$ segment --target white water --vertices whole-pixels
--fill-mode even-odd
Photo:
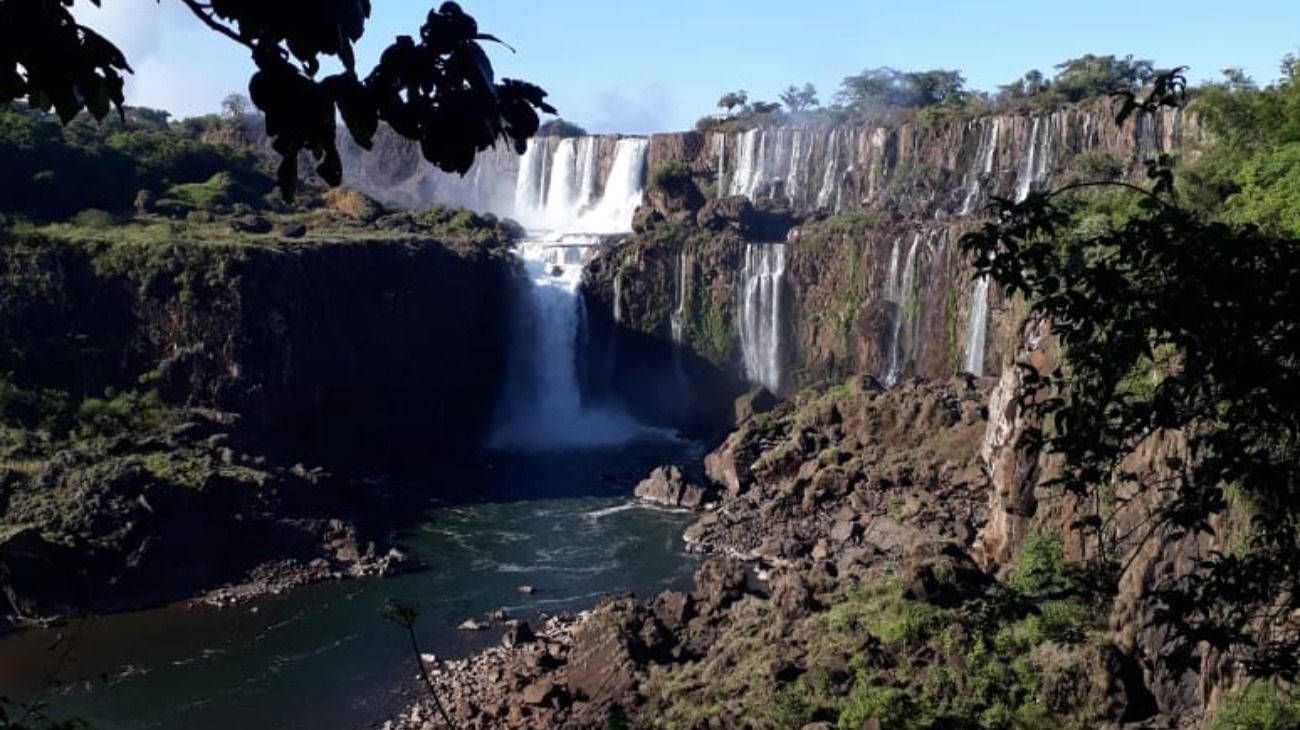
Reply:
[[[783,289],[786,258],[786,244],[747,244],[742,274],[739,306],[742,353],[746,377],[751,382],[762,385],[774,393],[780,393],[782,384],[781,361],[781,328],[784,293]]]
[[[548,450],[611,445],[643,437],[664,437],[667,433],[643,426],[619,410],[584,404],[577,372],[578,349],[585,313],[580,284],[585,266],[605,244],[601,237],[631,232],[631,219],[643,196],[647,139],[626,138],[618,141],[611,169],[599,199],[599,140],[595,138],[562,139],[550,150],[546,144],[532,144],[521,161],[516,188],[516,215],[530,227],[530,236],[515,249],[528,281],[513,326],[510,362],[493,434],[487,444],[493,449]],[[621,277],[615,277],[614,319],[621,320]]]
[[[827,209],[837,197],[837,186],[840,148],[839,129],[835,127],[830,134],[827,149],[824,175],[817,196],[817,209]]]
[[[967,174],[966,182],[967,192],[959,214],[964,215],[970,214],[980,199],[985,181],[993,174],[1001,124],[1001,118],[994,118],[990,120],[980,120],[973,123],[988,130],[981,134],[971,170]]]
[[[524,241],[516,250],[531,283],[526,295],[526,311],[516,320],[512,343],[512,356],[496,428],[488,443],[490,448],[533,451],[611,445],[654,434],[617,409],[593,408],[583,403],[576,367],[577,349],[583,312],[579,291],[584,267],[598,248],[596,241]]]
[[[740,135],[737,142],[737,157],[731,178],[728,194],[734,196],[738,195],[747,197],[752,199],[762,176],[762,151],[760,147],[763,140],[763,133],[757,129],[745,131]]]
[[[988,305],[989,281],[986,275],[975,280],[964,362],[962,368],[964,372],[979,375],[983,375],[988,317]]]
[[[579,216],[576,222],[569,225],[566,229],[572,232],[601,235],[630,233],[633,215],[644,199],[644,185],[646,174],[646,161],[649,142],[643,138],[624,138],[617,142],[614,159],[601,200],[589,211],[578,210]]]
[[[673,352],[673,363],[676,378],[678,382],[683,384],[687,382],[683,358],[685,327],[687,312],[687,297],[689,289],[689,264],[684,250],[678,253],[677,266],[676,306],[670,317],[671,333],[674,345]]]
[[[898,275],[898,267],[899,241],[895,241],[891,256],[890,277],[888,284],[887,298],[895,304],[892,326],[889,367],[885,377],[885,385],[890,386],[899,383],[906,360],[906,349],[916,315],[915,308],[910,301],[915,294],[916,260],[921,238],[919,232],[914,237],[907,254],[901,278]]]

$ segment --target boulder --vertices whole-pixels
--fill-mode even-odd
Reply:
[[[522,690],[520,697],[525,704],[536,706],[547,704],[552,697],[556,696],[559,690],[554,681],[543,678],[529,685]]]
[[[755,416],[772,411],[779,403],[778,398],[765,388],[759,388],[737,398],[733,404],[734,422],[737,425],[743,424]]]
[[[713,482],[726,488],[728,492],[734,496],[742,493],[748,485],[748,472],[738,465],[736,451],[738,447],[730,438],[723,446],[707,455],[704,462],[707,477]]]
[[[502,639],[503,647],[512,648],[534,642],[536,637],[529,624],[525,622],[521,622],[512,626],[507,630]]]
[[[685,487],[685,482],[681,468],[677,466],[662,466],[657,468],[644,480],[638,484],[634,491],[635,496],[642,501],[653,504],[671,507],[676,507],[680,504]]]
[[[254,214],[248,214],[233,219],[229,221],[230,227],[235,231],[241,233],[256,234],[260,235],[270,233],[273,228],[272,224],[266,219]]]
[[[279,235],[285,238],[294,239],[300,239],[305,237],[308,229],[304,224],[286,224],[280,228]]]
[[[697,571],[694,577],[695,589],[692,595],[695,602],[699,605],[698,615],[708,615],[730,605],[744,596],[746,591],[747,579],[743,564],[738,560],[728,557],[708,561]]]

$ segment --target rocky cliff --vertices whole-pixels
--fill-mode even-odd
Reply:
[[[733,379],[787,394],[812,383],[837,381],[850,374],[870,374],[889,384],[905,376],[942,377],[957,372],[994,373],[1018,344],[1018,313],[994,286],[975,281],[957,243],[995,197],[1015,199],[1075,180],[1138,179],[1153,155],[1187,150],[1201,136],[1198,120],[1171,109],[1120,127],[1109,102],[1100,101],[1040,114],[918,120],[882,126],[841,124],[652,136],[648,154],[652,180],[639,234],[591,266],[587,296],[595,316],[616,319],[625,335],[643,342],[634,358],[645,361],[646,339],[660,344],[660,362],[703,360]]]
[[[413,511],[400,506],[425,497],[367,477],[410,469],[425,475],[437,460],[478,445],[489,423],[504,366],[507,319],[518,273],[503,248],[509,234],[485,220],[467,220],[445,245],[401,215],[311,241],[231,234],[223,225],[197,231],[152,223],[75,241],[21,236],[0,246],[0,358],[0,626],[79,612],[119,610],[189,597],[221,585],[237,585],[217,598],[284,589],[310,581],[387,572],[406,561],[392,546],[392,531]]]
[[[253,242],[152,242],[101,243],[21,242],[3,247],[0,268],[8,284],[0,309],[0,334],[8,349],[9,376],[27,387],[54,388],[87,398],[150,384],[168,403],[237,413],[250,436],[307,459],[345,465],[400,464],[413,454],[446,453],[478,441],[486,426],[504,363],[505,321],[512,295],[513,264],[502,250],[484,246],[454,250],[434,241],[380,236],[367,240],[270,245]]]

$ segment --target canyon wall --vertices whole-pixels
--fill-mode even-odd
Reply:
[[[587,298],[595,319],[617,320],[617,331],[641,344],[616,348],[645,363],[647,339],[660,343],[660,371],[671,373],[676,361],[704,361],[735,378],[785,395],[809,384],[837,381],[851,374],[869,374],[888,384],[910,376],[937,378],[964,371],[984,376],[997,373],[1018,345],[1020,314],[995,286],[976,280],[958,241],[977,224],[993,197],[1017,199],[1075,180],[1141,180],[1147,158],[1186,150],[1201,136],[1198,120],[1170,109],[1116,124],[1113,103],[1103,100],[1035,115],[1003,115],[960,120],[917,120],[882,126],[840,124],[653,136],[650,143],[648,169],[684,173],[702,196],[649,190],[650,211],[638,218],[640,234],[610,251],[589,270]],[[748,266],[763,246],[781,260],[779,270]],[[750,342],[768,350],[756,356]]]
[[[203,242],[74,244],[40,240],[10,244],[0,251],[0,272],[8,283],[0,304],[0,337],[10,354],[10,379],[27,387],[52,388],[94,398],[147,384],[173,404],[239,413],[242,430],[260,442],[308,460],[340,467],[391,466],[477,444],[485,431],[504,366],[506,321],[517,273],[506,252],[487,246],[452,249],[436,242],[411,239],[281,245]]]

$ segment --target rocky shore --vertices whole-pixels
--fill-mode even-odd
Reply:
[[[716,502],[700,498],[700,517],[683,535],[692,550],[712,556],[697,572],[690,593],[669,591],[642,601],[630,596],[608,597],[588,613],[550,619],[538,632],[513,630],[497,648],[466,660],[435,664],[434,687],[462,728],[541,728],[667,727],[680,728],[783,727],[826,727],[846,711],[832,708],[836,689],[853,693],[855,658],[865,651],[887,665],[909,653],[873,638],[874,618],[856,613],[875,602],[883,614],[909,604],[934,605],[985,590],[991,582],[968,555],[987,519],[989,482],[978,456],[988,423],[989,380],[955,378],[945,383],[907,382],[887,391],[870,379],[855,379],[840,387],[806,393],[793,400],[758,409],[705,460],[709,489],[692,484],[678,468],[659,469],[638,488],[638,497],[675,505],[716,488]],[[443,728],[430,706],[422,703],[388,726],[401,730]]]
[[[190,598],[222,607],[322,580],[385,575],[415,567],[394,544],[391,528],[401,494],[381,484],[359,482],[300,464],[286,465],[258,454],[233,436],[237,416],[197,410],[168,414],[174,422],[154,435],[124,437],[66,447],[26,476],[11,467],[0,470],[5,484],[4,515],[10,525],[0,537],[0,578],[4,599],[4,626],[48,624],[70,615],[132,610]]]

